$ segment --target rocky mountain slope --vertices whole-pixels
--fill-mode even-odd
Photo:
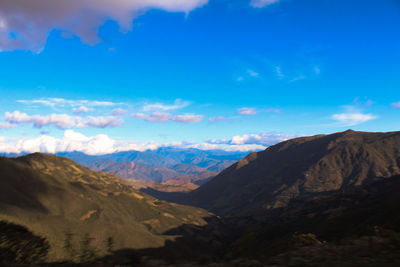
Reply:
[[[357,132],[349,130],[349,131],[332,134],[298,138],[283,142],[268,148],[264,151],[250,154],[222,172],[212,180],[196,190],[177,199],[177,201],[205,208],[218,214],[229,215],[244,215],[287,206],[291,201],[301,196],[324,193],[346,191],[356,187],[370,183],[378,176],[380,180],[400,173],[400,132],[378,133]]]

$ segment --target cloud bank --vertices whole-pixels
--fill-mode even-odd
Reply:
[[[112,139],[106,135],[102,134],[90,137],[88,137],[72,130],[65,130],[63,138],[55,138],[50,136],[44,135],[37,138],[16,140],[8,139],[0,136],[0,151],[7,153],[26,153],[41,152],[46,153],[69,152],[77,151],[92,155],[97,155],[118,152],[120,151],[135,150],[141,151],[151,149],[156,149],[158,146],[152,143],[138,144],[131,142],[127,142],[117,141]]]
[[[62,138],[56,138],[44,134],[37,138],[19,139],[20,140],[6,138],[0,136],[0,152],[5,153],[32,153],[36,152],[51,153],[79,151],[91,155],[97,155],[113,153],[124,151],[137,151],[154,150],[161,147],[195,148],[205,150],[243,151],[244,152],[262,150],[268,146],[288,139],[294,136],[282,134],[265,133],[237,136],[230,139],[222,140],[212,140],[207,142],[201,143],[190,142],[186,141],[180,142],[159,144],[155,142],[148,142],[139,144],[133,141],[123,141],[115,140],[104,134],[101,134],[89,137],[73,130],[66,130]]]
[[[94,44],[100,41],[98,35],[99,27],[104,24],[106,19],[111,19],[116,21],[119,25],[122,31],[127,31],[132,29],[132,20],[137,16],[152,8],[164,10],[170,12],[182,12],[187,13],[206,4],[209,0],[96,0],[0,0],[0,51],[8,51],[18,49],[30,50],[36,52],[42,51],[50,31],[54,29],[58,29],[79,37],[85,44]]]

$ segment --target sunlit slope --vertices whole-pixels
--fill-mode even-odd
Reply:
[[[167,230],[186,223],[195,224],[204,224],[203,217],[208,216],[207,212],[200,209],[159,201],[141,192],[121,183],[118,177],[105,173],[94,172],[66,158],[37,153],[14,159],[0,158],[0,218],[26,226],[35,233],[45,237],[49,240],[52,247],[51,258],[64,258],[63,244],[65,239],[65,232],[71,232],[75,234],[74,239],[77,247],[81,238],[87,233],[93,238],[100,254],[104,247],[104,241],[109,237],[113,237],[116,249],[127,247],[138,248],[162,246],[166,237],[160,234]]]

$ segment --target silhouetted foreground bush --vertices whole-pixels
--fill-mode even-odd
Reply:
[[[42,262],[46,257],[50,247],[48,242],[45,238],[37,236],[32,233],[26,228],[22,226],[2,221],[0,221],[0,265],[8,264],[12,263],[25,264],[29,264],[33,263]]]

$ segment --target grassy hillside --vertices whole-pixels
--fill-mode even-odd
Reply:
[[[205,223],[203,217],[209,216],[208,212],[200,209],[163,202],[153,198],[121,182],[119,178],[112,174],[95,172],[81,166],[66,158],[37,153],[14,159],[0,157],[0,219],[19,224],[26,227],[35,234],[47,238],[51,246],[50,259],[61,259],[69,257],[63,248],[67,233],[74,233],[72,242],[75,247],[79,247],[79,242],[87,235],[94,239],[93,243],[97,248],[99,255],[106,251],[104,241],[111,236],[115,243],[115,249],[124,248],[141,248],[162,246],[168,237],[161,235],[167,230],[186,223],[201,225]]]

